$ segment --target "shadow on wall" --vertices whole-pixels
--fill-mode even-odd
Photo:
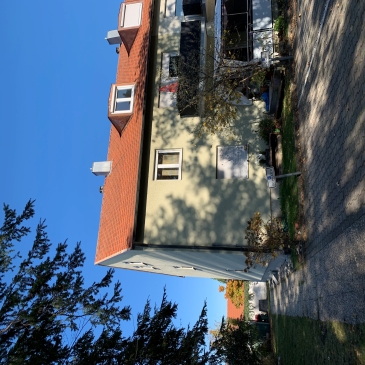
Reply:
[[[253,172],[249,179],[235,179],[219,180],[215,179],[216,169],[211,164],[205,167],[200,165],[197,158],[192,157],[183,164],[185,179],[189,179],[188,188],[180,193],[170,193],[163,196],[164,202],[157,202],[157,208],[147,214],[144,242],[149,243],[178,244],[200,244],[235,245],[240,246],[245,244],[245,229],[248,221],[257,210],[269,212],[270,204],[266,183],[261,181],[262,177],[257,177]],[[172,183],[181,184],[174,181]]]
[[[169,146],[182,135],[189,134],[188,143],[193,148],[198,147],[222,145],[223,146],[241,146],[249,144],[249,153],[256,154],[269,147],[259,136],[257,132],[260,120],[265,118],[263,113],[265,104],[261,101],[256,101],[252,106],[238,106],[238,111],[239,119],[232,123],[232,129],[226,129],[215,135],[205,135],[199,139],[194,134],[197,124],[203,122],[196,118],[180,118],[177,112],[172,112],[173,108],[159,108],[159,114],[155,116],[153,121],[154,125],[154,132],[152,136],[152,141],[161,139],[162,145]]]

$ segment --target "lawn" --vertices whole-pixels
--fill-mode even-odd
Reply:
[[[283,152],[282,160],[283,174],[291,173],[297,171],[296,160],[295,135],[294,122],[294,115],[290,90],[290,78],[288,74],[285,79],[285,86],[282,115],[282,154]],[[290,238],[294,240],[295,234],[295,224],[299,216],[298,187],[297,176],[284,178],[280,183],[280,199],[281,211],[287,220]]]
[[[273,350],[276,356],[281,358],[280,364],[284,365],[315,364],[365,364],[365,324],[357,325],[352,325],[339,322],[323,322],[307,318],[297,317],[292,317],[272,314],[271,318]]]

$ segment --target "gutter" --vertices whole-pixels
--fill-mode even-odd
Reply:
[[[214,245],[198,245],[200,246],[195,245],[161,244],[152,244],[146,243],[134,242],[132,246],[132,250],[155,251],[163,250],[164,251],[189,251],[211,253],[234,253],[257,252],[270,253],[273,251],[269,249],[264,249],[259,247],[241,246],[235,245],[237,246]]]

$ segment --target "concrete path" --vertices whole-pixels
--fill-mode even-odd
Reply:
[[[271,292],[272,312],[293,315],[307,316],[321,320],[335,319],[352,323],[365,322],[365,0],[298,0],[298,24],[295,43],[296,79],[299,102],[300,143],[304,159],[303,175],[306,201],[304,208],[308,229],[307,264],[303,271],[297,272]]]

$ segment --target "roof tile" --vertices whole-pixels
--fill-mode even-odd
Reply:
[[[114,126],[111,127],[108,154],[108,160],[112,160],[112,172],[105,180],[104,187],[95,263],[99,263],[131,247],[134,227],[137,197],[138,175],[140,159],[144,99],[147,69],[147,59],[149,44],[152,0],[143,0],[142,23],[129,55],[123,45],[120,48],[117,70],[116,84],[125,83],[135,84],[134,108],[132,117],[120,136]]]

